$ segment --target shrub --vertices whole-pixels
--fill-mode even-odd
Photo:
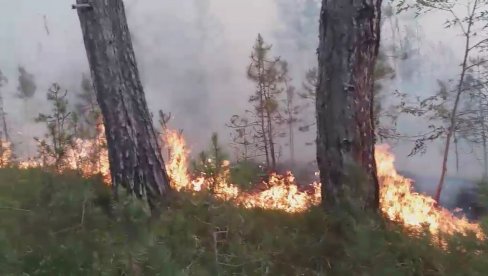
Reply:
[[[445,250],[432,243],[428,234],[412,235],[399,226],[388,222],[375,213],[355,217],[345,213],[327,214],[317,207],[303,214],[292,215],[282,212],[257,209],[243,209],[213,199],[207,194],[191,195],[182,193],[175,197],[159,219],[151,218],[144,203],[122,195],[116,203],[111,197],[111,191],[103,185],[99,179],[82,179],[75,172],[57,176],[37,170],[0,169],[0,275],[118,275],[348,275],[485,275],[488,271],[486,244],[471,237],[453,237],[444,239],[448,245]]]

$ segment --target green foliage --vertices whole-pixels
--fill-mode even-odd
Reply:
[[[241,188],[246,189],[252,188],[254,184],[259,183],[260,181],[260,174],[264,174],[263,170],[259,166],[258,164],[252,161],[248,160],[244,160],[238,162],[232,166],[230,173],[230,183],[237,185]]]
[[[111,191],[96,179],[83,180],[73,174],[55,176],[39,170],[27,170],[5,169],[0,172],[0,275],[370,275],[487,275],[486,243],[479,243],[473,238],[454,237],[448,240],[448,251],[432,246],[428,235],[409,237],[403,229],[373,214],[362,215],[355,219],[347,213],[325,214],[319,207],[303,214],[292,215],[274,211],[241,209],[224,202],[216,201],[204,194],[194,196],[178,194],[164,212],[161,218],[151,218],[146,205],[141,201],[122,196],[116,202],[111,199]]]
[[[235,147],[243,147],[244,155],[244,159],[249,158],[249,146],[253,146],[254,150],[261,156],[265,157],[267,168],[273,170],[276,168],[277,151],[275,147],[277,139],[283,135],[283,131],[279,129],[279,125],[283,120],[280,111],[280,97],[286,86],[288,65],[278,57],[270,58],[272,46],[265,43],[262,36],[258,34],[251,56],[251,61],[247,69],[247,77],[256,84],[255,92],[250,96],[248,102],[253,108],[247,111],[245,116],[236,115],[232,116],[228,126],[236,131],[233,138]]]
[[[208,150],[200,153],[197,159],[192,161],[192,166],[194,171],[198,174],[204,175],[210,178],[214,179],[213,183],[217,183],[217,178],[225,171],[224,161],[228,159],[228,155],[223,149],[219,141],[217,133],[213,133],[211,137],[211,142]]]
[[[62,92],[61,87],[55,82],[47,92],[47,99],[52,105],[52,114],[46,114],[40,113],[36,119],[36,122],[45,123],[47,128],[48,132],[43,139],[35,138],[38,144],[39,157],[44,160],[53,160],[57,169],[61,168],[68,149],[73,146],[73,142],[75,135],[78,118],[68,111],[67,91]]]

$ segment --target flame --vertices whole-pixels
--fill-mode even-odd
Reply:
[[[214,186],[214,193],[217,198],[232,201],[246,208],[257,208],[281,210],[291,213],[303,212],[309,208],[320,203],[321,199],[320,183],[313,183],[307,187],[308,191],[298,186],[292,173],[288,171],[285,175],[271,174],[268,181],[261,183],[262,189],[252,192],[243,192],[235,185],[229,183],[229,162],[225,161],[222,165],[223,169],[221,175],[211,178],[200,176],[192,180],[188,173],[186,144],[184,139],[179,133],[169,131],[165,139],[166,145],[171,151],[167,165],[167,169],[175,189],[198,192],[205,188],[209,189]],[[479,224],[471,223],[466,219],[456,217],[446,209],[437,206],[432,198],[413,191],[413,181],[398,174],[394,166],[395,159],[388,146],[384,145],[378,145],[375,150],[378,175],[380,186],[380,202],[381,210],[388,219],[399,223],[411,229],[421,231],[425,225],[434,236],[440,233],[452,234],[456,233],[465,234],[473,231],[479,239],[484,239],[484,234]]]
[[[97,175],[101,175],[104,181],[107,185],[111,185],[111,179],[108,155],[108,151],[105,145],[106,145],[105,129],[103,123],[99,123],[97,126],[97,136],[93,139],[82,139],[78,138],[74,140],[72,145],[68,148],[58,169],[61,172],[67,170],[73,170],[80,171],[84,177],[89,177]],[[33,158],[28,159],[19,163],[19,168],[23,169],[53,166],[56,164],[56,160],[51,156],[43,154],[43,155]]]
[[[162,135],[163,144],[165,144],[168,151],[168,157],[169,159],[166,164],[166,169],[171,182],[171,187],[177,191],[185,190],[200,191],[205,180],[204,178],[198,178],[192,181],[188,173],[188,160],[189,150],[187,150],[186,143],[181,133],[175,130],[166,129],[164,135]]]
[[[280,175],[275,173],[271,174],[267,185],[269,188],[257,193],[244,194],[238,201],[241,205],[247,208],[257,208],[281,210],[291,213],[296,213],[305,211],[313,205],[317,205],[321,202],[320,183],[314,183],[310,186],[308,191],[300,188],[295,182],[295,178],[291,172],[288,172],[284,175]]]
[[[456,217],[446,209],[436,206],[436,202],[433,198],[414,192],[412,187],[413,181],[398,174],[394,166],[394,157],[387,145],[381,145],[376,147],[375,154],[376,158],[378,178],[380,183],[380,204],[382,212],[391,220],[399,223],[411,228],[420,230],[423,226],[428,227],[429,231],[434,235],[441,233],[451,234],[458,233],[466,235],[469,232],[474,232],[478,238],[484,238],[484,234],[479,224],[471,223],[465,218],[460,218]]]
[[[0,139],[0,168],[3,168],[7,167],[11,164],[12,158],[12,154],[11,143],[8,141]]]
[[[215,197],[232,202],[245,208],[256,208],[280,210],[290,213],[300,213],[321,202],[320,183],[313,183],[307,186],[298,186],[291,171],[283,175],[274,173],[270,175],[268,180],[261,183],[252,191],[243,191],[236,185],[230,183],[230,161],[223,161],[217,174],[210,176],[203,175],[191,176],[188,169],[188,161],[189,151],[181,132],[166,129],[161,138],[168,152],[166,168],[173,189],[180,191],[200,192],[204,190],[211,190]],[[485,236],[480,226],[465,219],[456,217],[446,209],[436,206],[436,202],[432,198],[413,191],[413,181],[398,174],[394,166],[395,159],[387,145],[376,146],[376,156],[377,170],[380,187],[380,202],[381,210],[388,219],[401,224],[415,231],[421,231],[425,226],[435,236],[441,233],[449,234],[474,232],[478,238],[484,240]],[[105,146],[106,142],[103,124],[99,125],[96,139],[90,140],[77,139],[73,147],[67,152],[64,168],[79,170],[86,177],[101,173],[107,185],[111,184],[108,157],[108,152]],[[44,166],[53,164],[53,160],[37,159],[28,160],[20,163],[19,167],[24,168]],[[2,153],[0,166],[11,158],[10,144],[2,141]]]
[[[281,210],[291,213],[302,212],[314,205],[320,203],[320,185],[316,183],[314,184],[311,192],[300,189],[295,182],[294,176],[289,172],[285,175],[271,174],[268,183],[261,183],[262,189],[259,191],[249,192],[245,192],[235,185],[230,183],[230,162],[226,160],[219,166],[221,169],[217,175],[209,177],[203,175],[199,176],[192,180],[188,172],[188,150],[183,136],[176,131],[170,130],[166,130],[163,140],[165,145],[168,149],[168,159],[166,164],[166,168],[173,188],[179,191],[183,190],[195,192],[199,192],[205,189],[212,190],[213,194],[219,199],[231,201],[246,208],[257,208]],[[207,162],[211,163],[214,160],[208,159]]]

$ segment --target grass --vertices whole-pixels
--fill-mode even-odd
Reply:
[[[471,237],[453,237],[447,240],[449,246],[445,251],[431,244],[429,235],[409,235],[401,228],[373,214],[363,215],[356,218],[343,214],[328,214],[317,208],[303,214],[293,215],[275,211],[242,209],[213,199],[208,195],[179,194],[158,219],[151,219],[145,206],[141,202],[122,196],[117,203],[111,199],[111,192],[97,179],[82,179],[74,173],[57,176],[37,170],[0,169],[0,275],[370,275],[488,275],[486,244]]]

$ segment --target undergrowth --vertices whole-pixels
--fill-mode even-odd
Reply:
[[[74,173],[57,176],[37,170],[0,169],[0,275],[371,275],[488,275],[487,245],[471,237],[453,237],[446,240],[448,248],[440,249],[427,234],[410,235],[403,229],[374,214],[353,217],[345,214],[327,214],[317,207],[303,214],[292,215],[281,212],[255,209],[247,210],[214,200],[208,195],[178,194],[158,219],[151,218],[146,207],[139,201],[121,196],[116,203],[111,199],[111,191],[97,179],[82,179]]]

